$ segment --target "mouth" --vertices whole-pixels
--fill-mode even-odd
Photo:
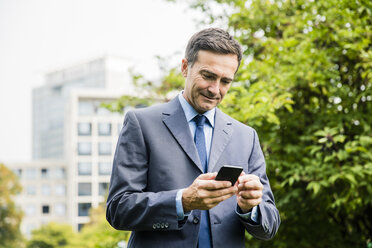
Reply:
[[[216,101],[219,100],[215,97],[209,97],[203,94],[200,94],[200,95],[210,101]]]

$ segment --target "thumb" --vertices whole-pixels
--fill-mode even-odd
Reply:
[[[212,173],[207,173],[199,175],[198,178],[198,179],[203,180],[211,180],[215,179],[215,178],[217,174],[216,172],[210,172]]]

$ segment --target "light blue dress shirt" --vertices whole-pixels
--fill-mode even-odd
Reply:
[[[207,164],[209,161],[210,149],[213,136],[213,132],[215,119],[215,108],[214,108],[204,113],[203,113],[209,121],[203,128],[204,133],[205,137],[206,150],[207,154]],[[196,124],[193,120],[194,117],[199,114],[186,100],[183,96],[182,91],[178,96],[181,105],[186,117],[186,119],[189,125],[190,131],[193,138],[196,130]],[[184,213],[182,203],[182,194],[184,189],[182,189],[177,192],[176,199],[176,208],[177,212],[178,220],[182,220],[192,212]],[[250,213],[243,214],[237,205],[236,212],[240,217],[246,220],[250,219],[258,224],[258,216],[257,207],[254,207]]]

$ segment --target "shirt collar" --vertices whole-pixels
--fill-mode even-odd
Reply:
[[[190,122],[195,116],[199,114],[186,100],[183,95],[183,91],[181,91],[178,96],[179,100],[186,117],[187,121]],[[209,110],[202,114],[208,119],[208,120],[212,127],[214,128],[215,111],[216,111],[214,107],[213,109]]]

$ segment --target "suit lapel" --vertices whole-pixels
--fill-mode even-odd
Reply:
[[[215,122],[215,126],[214,128],[211,149],[209,158],[208,169],[209,172],[213,171],[214,168],[223,151],[228,143],[233,133],[232,122],[227,119],[221,111],[217,108],[216,109]]]
[[[202,166],[199,158],[197,150],[194,144],[193,138],[189,130],[189,126],[186,119],[184,112],[179,102],[178,97],[169,102],[167,107],[163,114],[162,119],[164,123],[168,128],[172,134],[184,151],[189,157],[197,166],[202,173],[203,171]]]

